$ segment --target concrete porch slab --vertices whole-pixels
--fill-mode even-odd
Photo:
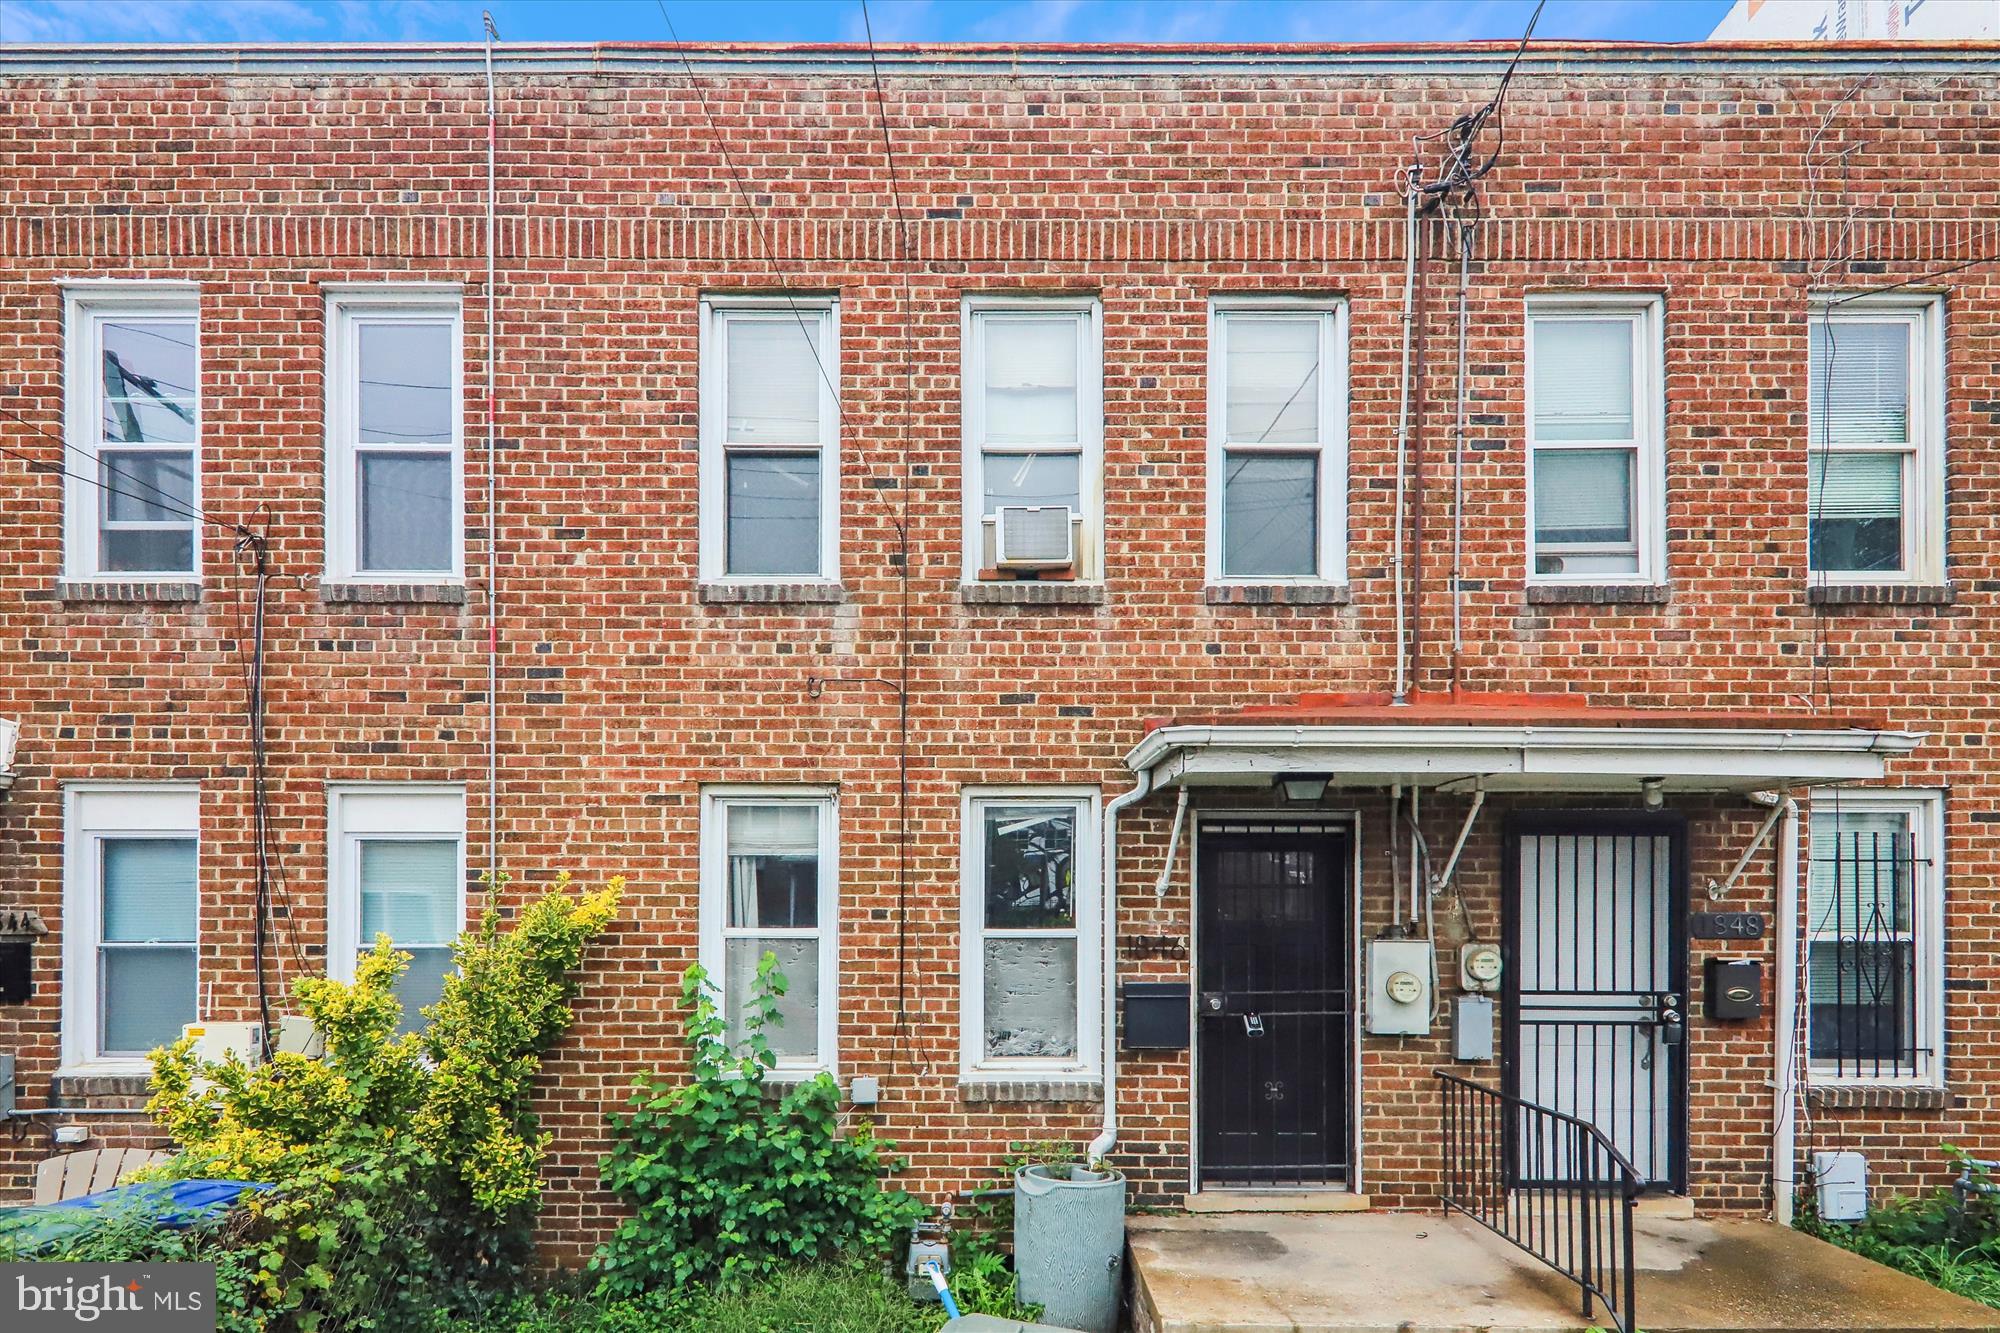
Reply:
[[[1226,1215],[1130,1219],[1135,1331],[1145,1333],[1571,1333],[1585,1328],[1575,1286],[1470,1221],[1431,1214],[1372,1213],[1335,1215]],[[1638,1220],[1638,1316],[1645,1333],[1936,1333],[1940,1330],[2000,1330],[2000,1314],[1796,1232],[1764,1222],[1646,1217]]]

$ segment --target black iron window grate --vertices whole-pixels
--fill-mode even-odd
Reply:
[[[1919,855],[1909,812],[1884,810],[1841,810],[1817,815],[1808,888],[1805,967],[1808,1013],[1808,1060],[1815,1076],[1834,1078],[1913,1079],[1926,1074],[1931,1053],[1925,1013],[1923,959],[1931,942],[1924,938],[1928,916],[1924,896],[1931,881],[1931,862]]]

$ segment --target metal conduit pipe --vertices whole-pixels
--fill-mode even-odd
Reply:
[[[1103,810],[1101,893],[1103,901],[1103,1007],[1102,1011],[1103,1111],[1101,1131],[1088,1147],[1085,1158],[1086,1163],[1106,1155],[1117,1141],[1116,1064],[1117,1049],[1116,988],[1117,820],[1123,810],[1143,799],[1153,791],[1154,776],[1152,768],[1139,770],[1134,788],[1107,801]]]
[[[1405,567],[1407,479],[1412,400],[1412,367],[1418,200],[1421,163],[1412,160],[1406,191],[1405,276],[1402,316],[1402,345],[1395,473],[1394,532],[1392,564],[1395,667],[1392,703],[1399,705],[1407,703]]]
[[[1798,934],[1800,834],[1798,801],[1786,795],[1777,804],[1783,817],[1779,838],[1777,876],[1777,949],[1775,982],[1774,1047],[1773,1218],[1779,1225],[1790,1226],[1794,1215],[1797,1081],[1799,1069]]]

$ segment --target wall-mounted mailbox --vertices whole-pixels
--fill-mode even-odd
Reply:
[[[1190,1044],[1190,1019],[1191,987],[1187,982],[1126,982],[1123,989],[1124,1005],[1123,1046],[1128,1049],[1187,1049]]]
[[[1707,960],[1705,966],[1706,989],[1705,1004],[1706,1014],[1711,1020],[1740,1021],[1758,1018],[1763,1010],[1762,961],[1755,959],[1713,957]]]
[[[0,1004],[23,1004],[33,998],[32,953],[35,940],[47,934],[47,929],[35,912],[22,910],[0,910]]]

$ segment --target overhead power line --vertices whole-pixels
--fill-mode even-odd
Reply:
[[[209,525],[236,535],[261,541],[261,535],[240,524],[217,518],[181,501],[174,495],[119,468],[114,464],[87,451],[7,407],[0,406],[0,414],[79,455],[96,462],[106,471],[123,480],[153,493],[149,496],[108,484],[102,478],[73,470],[0,443],[0,452],[20,460],[41,471],[54,473],[94,486],[110,494],[161,508],[177,517]]]

